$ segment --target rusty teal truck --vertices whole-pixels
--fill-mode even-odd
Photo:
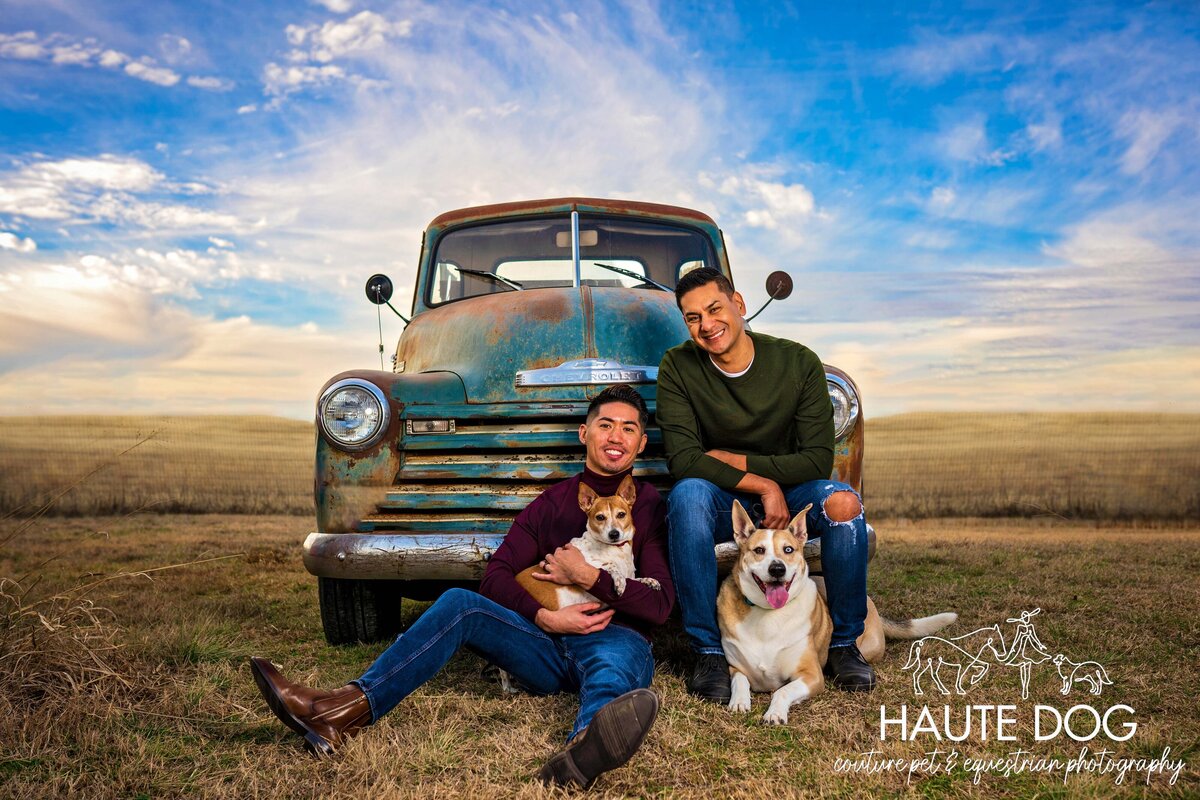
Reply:
[[[576,433],[590,399],[609,383],[637,385],[653,412],[658,365],[665,350],[689,337],[672,292],[679,276],[696,267],[714,267],[733,279],[721,231],[709,216],[690,209],[639,202],[568,198],[466,208],[436,216],[424,233],[411,312],[395,350],[392,370],[354,370],[336,375],[320,391],[316,414],[315,496],[317,529],[303,543],[305,567],[317,578],[325,638],[333,644],[380,639],[398,631],[401,598],[431,599],[450,586],[476,584],[516,514],[547,486],[580,472],[584,455]],[[837,430],[834,476],[861,490],[863,422],[857,389],[845,373],[826,367]],[[634,474],[668,492],[671,482],[658,429],[651,425],[647,448]],[[385,276],[373,276],[366,287],[370,300],[390,305],[391,285]],[[792,283],[784,273],[767,279],[770,297],[785,297]]]

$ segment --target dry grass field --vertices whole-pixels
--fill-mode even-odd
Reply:
[[[462,653],[437,677],[331,760],[317,763],[304,753],[297,737],[275,720],[255,691],[245,660],[252,654],[269,655],[295,678],[332,688],[360,674],[382,645],[330,649],[322,640],[313,581],[299,563],[298,550],[308,516],[143,515],[44,519],[21,531],[11,520],[0,531],[0,719],[0,797],[540,797],[553,795],[530,780],[566,732],[574,709],[573,697],[509,697],[481,676],[482,662]],[[969,694],[970,703],[1018,705],[1017,742],[972,739],[954,746],[962,756],[1002,758],[1019,748],[1038,757],[1068,759],[1106,744],[1116,758],[1154,758],[1170,747],[1170,757],[1188,762],[1173,786],[1163,774],[1130,776],[1118,787],[1113,775],[982,774],[979,783],[965,766],[934,775],[838,773],[837,760],[875,749],[884,758],[917,758],[947,742],[879,740],[880,707],[917,706],[903,643],[891,645],[880,667],[882,685],[870,696],[828,692],[795,709],[786,728],[759,725],[766,698],[756,695],[754,715],[738,715],[688,698],[679,675],[684,663],[678,634],[669,631],[656,643],[663,711],[644,749],[629,766],[602,777],[589,796],[755,797],[1194,797],[1200,794],[1200,583],[1200,525],[1120,526],[1048,520],[943,520],[880,525],[881,547],[872,567],[872,592],[893,617],[956,609],[963,617],[947,635],[963,633],[1040,606],[1036,633],[1048,648],[1103,663],[1113,683],[1096,699],[1079,689],[1068,699],[1058,695],[1059,678],[1046,664],[1035,668],[1028,701],[1021,701],[1015,671],[996,668]],[[1135,708],[1136,734],[1126,742],[1033,741],[1027,713],[1034,702],[1065,709],[1075,703]],[[960,709],[969,699],[934,695],[923,702]]]
[[[929,518],[943,516],[1056,516],[1071,519],[1200,520],[1200,414],[965,414],[905,414],[868,421],[864,495],[873,518]],[[313,429],[310,423],[263,417],[0,417],[0,513],[34,508],[60,493],[50,513],[64,515],[125,513],[140,510],[162,513],[310,513],[312,506]]]
[[[116,416],[55,416],[51,417],[0,417],[0,514],[18,510],[27,513],[55,497],[50,513],[58,515],[113,514],[136,512],[311,513],[314,429],[311,423],[271,417],[237,416],[128,417]]]

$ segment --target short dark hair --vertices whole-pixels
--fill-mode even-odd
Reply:
[[[714,282],[726,296],[731,297],[735,291],[729,279],[721,272],[711,267],[700,267],[684,274],[676,284],[675,293],[678,307],[682,310],[682,299],[689,291]]]
[[[637,409],[639,425],[645,433],[647,427],[649,414],[647,406],[641,395],[632,385],[621,383],[608,386],[592,399],[588,407],[586,420],[589,425],[597,415],[600,407],[606,403],[619,402],[627,404]]]

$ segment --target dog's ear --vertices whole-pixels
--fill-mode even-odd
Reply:
[[[627,475],[622,481],[619,486],[616,494],[627,503],[631,506],[634,504],[637,494],[637,488],[631,475]]]
[[[741,545],[747,539],[751,536],[756,529],[756,527],[739,501],[734,500],[732,510],[732,527],[735,540]]]
[[[598,498],[597,493],[583,481],[579,481],[578,502],[581,509],[587,513]]]
[[[788,525],[789,532],[797,539],[802,542],[806,541],[807,537],[806,522],[806,514],[812,507],[811,503],[795,515]]]

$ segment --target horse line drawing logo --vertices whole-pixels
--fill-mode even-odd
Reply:
[[[964,695],[984,678],[994,665],[1019,669],[1022,699],[1028,699],[1028,689],[1033,666],[1047,662],[1053,663],[1062,682],[1059,694],[1068,695],[1076,683],[1085,684],[1090,694],[1100,696],[1104,686],[1112,684],[1104,667],[1095,661],[1074,661],[1063,653],[1052,654],[1039,638],[1032,620],[1042,609],[1035,608],[1005,622],[1016,625],[1008,645],[1000,624],[984,627],[956,637],[947,638],[931,635],[912,642],[907,662],[902,669],[912,671],[914,693],[919,696],[924,694],[922,682],[926,678],[944,695],[952,694],[945,681],[953,669],[953,693]]]

